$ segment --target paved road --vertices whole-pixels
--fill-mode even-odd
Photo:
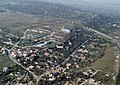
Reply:
[[[29,73],[33,75],[33,76],[38,82],[40,79],[44,74],[50,72],[48,71],[47,71],[43,74],[39,76],[35,75],[34,72],[33,72],[29,70],[20,63],[13,58],[10,54],[10,53],[14,48],[18,46],[18,45],[21,41],[23,38],[24,40],[27,32],[28,31],[30,30],[28,28],[24,33],[23,37],[21,37],[19,41],[15,43],[11,49],[9,51],[9,58],[14,62],[20,66],[25,70],[29,72]],[[55,34],[56,33],[58,32],[53,32],[49,35],[41,38],[46,38],[51,36]]]
[[[46,71],[46,72],[39,76],[36,75],[32,72],[26,68],[21,64],[15,60],[12,56],[9,56],[11,60],[20,66],[24,69],[26,70],[31,74],[32,74],[35,79],[39,81],[43,75],[50,72],[50,70]],[[109,39],[118,45],[119,49],[120,48],[120,44],[119,41],[118,41],[115,39],[114,39],[107,35],[96,30],[88,28],[87,30],[93,31],[94,32],[104,37]],[[85,44],[88,40],[86,40],[83,44],[78,47],[72,54],[61,63],[57,66],[54,68],[59,67],[61,66],[59,65],[62,65],[66,63],[70,58],[70,56],[73,56],[79,48],[80,47]],[[24,37],[25,39],[25,37],[27,30],[24,32],[23,38],[22,36],[21,39],[8,51],[11,52],[14,48],[15,47],[20,43],[20,42]],[[50,36],[56,33],[51,33],[50,35],[43,37],[45,38]]]
[[[68,60],[69,62],[70,57],[74,55],[79,49],[79,48],[85,44],[87,42],[88,42],[89,39],[86,40],[86,41],[79,46],[78,46],[76,50],[74,51],[73,52],[70,56],[69,54],[69,57],[64,60],[64,61],[54,68],[60,67],[60,65],[64,65]]]
[[[20,66],[25,70],[29,72],[31,74],[32,74],[35,79],[39,78],[32,72],[26,68],[20,63],[13,58],[10,54],[10,53],[14,48],[15,47],[16,47],[25,36],[27,31],[25,31],[23,37],[21,37],[19,41],[13,45],[13,46],[9,51],[9,58],[14,62]]]
[[[68,56],[63,62],[58,65],[52,68],[57,68],[61,66],[62,65],[63,65],[68,61],[70,60],[70,57],[74,55],[81,46],[82,46],[87,42],[88,42],[89,39],[88,39],[84,42],[79,46],[78,46],[76,50],[74,51],[73,52],[70,56],[69,54],[69,58]],[[49,74],[51,70],[50,68],[49,70],[44,73],[43,74],[39,76],[39,79],[41,79],[41,77],[45,75],[45,74]]]
[[[104,37],[109,39],[113,42],[117,44],[120,49],[120,45],[119,41],[118,41],[115,39],[114,39],[107,35],[96,30],[92,29],[89,28],[88,30],[92,31]],[[63,65],[64,64],[71,58],[69,57],[64,60],[64,61],[57,66],[53,68],[60,67],[61,64]],[[89,40],[87,40],[75,50],[70,56],[73,56],[79,48],[80,47],[83,45],[84,45],[84,43],[85,43]],[[50,70],[46,71],[46,72],[39,76],[38,80],[40,80],[42,76],[43,76],[48,73],[50,73]]]
[[[120,49],[120,41],[118,41],[118,40],[111,37],[105,34],[93,29],[89,28],[87,28],[87,29],[96,33],[102,36],[111,40],[111,42],[115,43]],[[119,69],[120,65],[119,64],[119,60],[117,61],[115,61],[116,67],[115,68],[116,72],[118,72],[116,76],[116,78],[119,73]],[[116,82],[115,83],[116,85]],[[113,85],[114,85],[114,84],[113,83]]]

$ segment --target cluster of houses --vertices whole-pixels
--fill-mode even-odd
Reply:
[[[79,68],[84,67],[95,61],[100,58],[104,55],[105,47],[105,46],[109,45],[107,44],[104,42],[103,41],[105,40],[97,35],[95,36],[89,40],[82,46],[80,47],[71,59],[72,60],[68,62],[72,64],[72,66],[70,67],[75,68]]]
[[[27,82],[31,81],[32,84],[34,81],[33,76],[29,74],[28,70],[29,71],[33,72],[36,76],[38,76],[42,75],[40,82],[42,84],[49,83],[50,85],[55,84],[75,85],[76,84],[75,79],[78,81],[76,82],[80,84],[78,85],[85,85],[83,84],[88,83],[92,84],[94,82],[95,85],[100,85],[98,84],[102,82],[97,82],[92,79],[97,72],[96,70],[92,69],[90,69],[82,73],[82,77],[74,77],[77,75],[74,72],[74,69],[79,69],[88,65],[98,59],[104,55],[104,48],[102,47],[106,46],[106,41],[95,33],[91,32],[88,31],[81,28],[72,27],[74,28],[72,29],[68,29],[65,27],[63,27],[59,32],[55,32],[47,30],[37,29],[31,30],[32,29],[27,30],[23,40],[31,39],[33,41],[32,45],[28,46],[22,45],[18,45],[22,43],[21,42],[17,43],[19,44],[11,50],[9,56],[13,58],[16,62],[20,63],[26,70],[18,69],[16,68],[20,68],[20,66],[15,67],[15,66],[10,68],[12,69],[17,69],[17,70],[9,70],[9,73],[4,75],[4,76],[13,75],[14,79],[15,78],[14,83],[21,83],[20,80],[24,83],[25,82],[29,83]],[[0,53],[5,53],[7,49],[8,52],[9,50],[10,49],[0,46]],[[4,67],[1,75],[2,75],[7,72],[8,72],[9,67]],[[18,73],[19,72],[20,74],[20,78],[22,79],[18,79],[19,77],[19,75],[16,74],[16,72]],[[7,83],[11,82],[12,80],[12,78],[10,76],[11,81],[7,81]],[[42,33],[44,36],[39,35]],[[69,72],[72,70],[73,72]],[[43,34],[45,33],[46,35]]]
[[[0,73],[0,84],[3,85],[22,85],[27,83],[31,84],[30,85],[34,83],[35,80],[34,79],[32,75],[30,74],[28,74],[30,73],[24,70],[24,69],[17,65],[9,67],[4,67],[2,72],[1,70]]]
[[[62,85],[60,84],[65,85],[102,85],[107,84],[106,82],[112,81],[112,77],[111,75],[100,70],[96,70],[92,68],[88,69],[85,69],[77,73],[73,72],[70,72],[68,71],[64,68],[55,68],[57,69],[53,69],[52,68],[51,73],[46,73],[42,78],[42,80],[44,81],[40,81],[40,84],[45,84],[42,82],[45,81],[51,85],[53,84]]]
[[[2,54],[6,54],[7,55],[10,48],[11,50],[11,48],[19,39],[19,37],[16,37],[16,36],[9,33],[6,33],[1,30],[0,33],[0,53]]]

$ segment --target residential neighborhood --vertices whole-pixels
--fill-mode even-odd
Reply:
[[[83,68],[89,65],[93,62],[94,62],[100,58],[102,58],[105,52],[105,49],[111,45],[111,43],[103,37],[94,32],[87,30],[83,28],[79,28],[75,26],[71,28],[67,28],[67,26],[63,26],[59,31],[55,32],[52,29],[51,31],[47,29],[37,29],[37,26],[34,30],[29,28],[25,30],[23,37],[20,38],[12,35],[11,34],[7,35],[1,30],[1,42],[4,44],[1,44],[1,48],[0,52],[4,55],[8,55],[17,65],[8,67],[4,67],[2,72],[1,70],[1,74],[2,82],[3,84],[6,82],[9,84],[20,84],[29,83],[33,84],[39,80],[39,82],[37,83],[45,84],[49,83],[50,85],[57,84],[73,85],[77,84],[82,85],[92,84],[99,85],[103,84],[111,80],[113,75],[111,75],[108,73],[103,72],[103,71],[98,69],[90,68],[86,70],[85,69],[79,73],[74,70],[77,69]],[[102,78],[97,79],[98,75],[103,75],[103,78],[108,78],[104,81]],[[15,39],[16,41],[13,40]],[[27,82],[30,81],[32,82]]]
[[[0,0],[0,85],[120,85],[120,25],[120,14],[119,9],[120,11],[119,2],[112,6],[112,1],[102,1],[96,0],[98,1],[92,0]],[[106,4],[102,3],[105,2]]]

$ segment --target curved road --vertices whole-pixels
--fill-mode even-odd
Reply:
[[[39,78],[36,76],[38,75],[36,75],[31,71],[29,70],[20,63],[13,58],[10,54],[10,53],[14,48],[15,47],[19,44],[21,40],[25,37],[27,30],[24,32],[23,38],[22,36],[19,41],[13,45],[13,46],[9,51],[9,57],[12,61],[20,66],[25,70],[29,72],[31,74],[32,74],[35,79]]]
[[[120,48],[120,41],[117,40],[103,33],[99,32],[99,31],[90,28],[86,28],[87,30],[92,31],[106,38],[107,38],[111,40],[111,42],[115,43],[118,46],[118,48]],[[115,69],[117,73],[116,73],[117,75],[115,76],[117,78],[118,75],[119,74],[119,67],[120,67],[119,63],[120,64],[119,62],[119,60],[117,62],[115,61],[116,63],[115,64],[116,64]],[[116,81],[115,81],[115,83],[113,83],[113,85],[116,85]],[[116,79],[115,79],[116,80]]]
[[[15,60],[11,55],[10,57],[10,53],[14,48],[15,47],[19,44],[22,39],[25,38],[25,37],[27,30],[24,32],[23,38],[22,36],[19,41],[9,50],[9,58],[14,62],[20,66],[31,74],[32,74],[34,78],[38,81],[39,81],[42,76],[47,73],[49,73],[49,71],[47,71],[41,75],[39,76],[36,75],[31,71],[26,68],[20,63]],[[96,30],[89,28],[84,28],[90,31],[92,31],[104,37],[109,39],[113,42],[120,48],[120,44],[118,40],[114,39],[107,35]],[[68,58],[64,60],[61,64],[63,64],[67,61],[68,61],[70,57],[68,57]],[[72,53],[71,56],[77,51],[75,50],[76,51]],[[51,33],[51,35],[53,34],[55,33]],[[88,40],[85,41],[85,42],[86,43]],[[61,65],[56,66],[58,67]],[[83,42],[82,46],[84,44]],[[50,36],[49,34],[48,36]]]

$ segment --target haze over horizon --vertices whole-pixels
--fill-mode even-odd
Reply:
[[[92,7],[94,9],[99,8],[97,9],[101,8],[100,9],[115,10],[119,10],[120,8],[120,0],[105,0],[107,1],[103,0],[40,0],[38,1],[42,1],[56,3],[67,5],[69,5],[75,7],[84,9],[84,10],[88,9],[89,11]]]
[[[87,2],[95,4],[95,3],[100,4],[120,4],[120,0],[106,0],[108,1],[102,0],[38,0],[40,1],[44,1],[58,3],[66,3],[70,4],[73,3],[77,3],[86,2],[87,4]]]
[[[112,9],[110,8],[115,9],[113,8],[117,9],[115,8],[120,8],[120,0],[105,0],[107,1],[103,0],[38,0],[40,1],[44,1],[49,2],[62,4],[66,5],[70,5],[76,7],[82,7],[83,5],[83,9],[85,7],[89,8],[90,7],[95,7],[93,8],[99,7],[97,8],[101,8],[105,9],[103,8]],[[101,5],[102,5],[102,6],[101,7]]]

